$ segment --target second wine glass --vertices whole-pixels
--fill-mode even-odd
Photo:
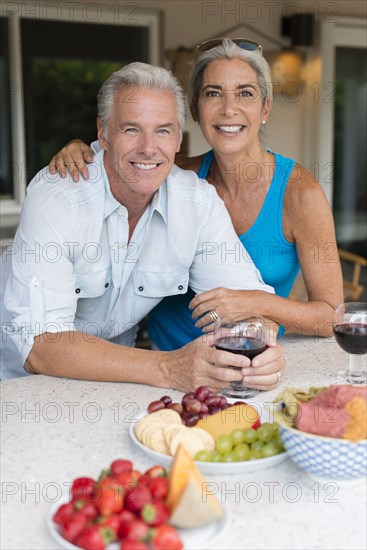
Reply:
[[[349,368],[338,372],[337,377],[337,382],[346,384],[363,385],[367,385],[367,303],[363,302],[351,302],[341,304],[335,309],[333,324],[333,331],[337,342],[341,348],[349,354]]]
[[[266,349],[265,324],[263,317],[256,316],[233,323],[221,323],[220,321],[216,324],[214,332],[216,349],[238,354],[244,355],[251,360]],[[241,382],[232,382],[228,387],[221,390],[221,393],[226,396],[240,399],[244,399],[253,397],[260,391],[256,389],[247,387]],[[235,369],[238,367],[229,366],[228,368]]]

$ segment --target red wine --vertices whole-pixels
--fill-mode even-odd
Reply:
[[[367,353],[367,324],[363,323],[339,323],[332,328],[337,342],[343,350],[351,354],[363,354]]]
[[[232,353],[245,355],[247,357],[251,360],[256,356],[263,352],[267,347],[262,338],[230,337],[224,337],[218,339],[216,343],[216,349],[224,351],[228,351]]]

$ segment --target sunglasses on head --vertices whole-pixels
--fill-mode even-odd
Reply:
[[[231,38],[229,39],[239,47],[245,50],[250,51],[256,52],[257,51],[262,55],[263,51],[262,46],[256,42],[245,38]],[[214,48],[218,46],[222,45],[222,43],[225,38],[219,38],[217,39],[210,39],[203,42],[196,47],[196,58],[201,54]]]

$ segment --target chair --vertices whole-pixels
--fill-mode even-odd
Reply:
[[[365,285],[361,283],[361,272],[362,268],[367,266],[367,259],[361,256],[339,248],[338,250],[343,272],[343,283],[344,299],[347,301],[357,301],[365,290]],[[301,272],[297,277],[289,297],[294,300],[306,301],[308,300],[306,287],[305,286]]]
[[[358,300],[366,287],[360,282],[361,272],[361,268],[367,266],[367,259],[361,256],[339,248],[338,250],[343,270],[343,276],[344,298],[353,300],[354,301]],[[351,277],[347,274],[350,273],[352,267]]]

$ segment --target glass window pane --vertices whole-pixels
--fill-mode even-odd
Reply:
[[[27,156],[27,180],[30,181],[37,171],[47,164],[53,155],[70,139],[78,137],[87,142],[92,141],[97,136],[96,123],[96,95],[102,83],[111,73],[130,61],[148,61],[148,29],[143,27],[130,27],[113,25],[72,23],[22,20],[22,37]]]
[[[0,199],[9,199],[13,198],[12,167],[11,161],[12,157],[11,136],[10,111],[10,96],[11,86],[9,73],[8,54],[8,32],[7,19],[0,17],[0,74],[1,90],[0,113],[0,118],[1,122],[0,127]]]
[[[366,138],[367,126],[367,60],[365,48],[336,48],[336,91],[334,141],[334,180],[333,207],[336,226],[337,240],[340,245],[362,255],[366,255],[367,243],[367,213],[366,158],[367,142]]]

